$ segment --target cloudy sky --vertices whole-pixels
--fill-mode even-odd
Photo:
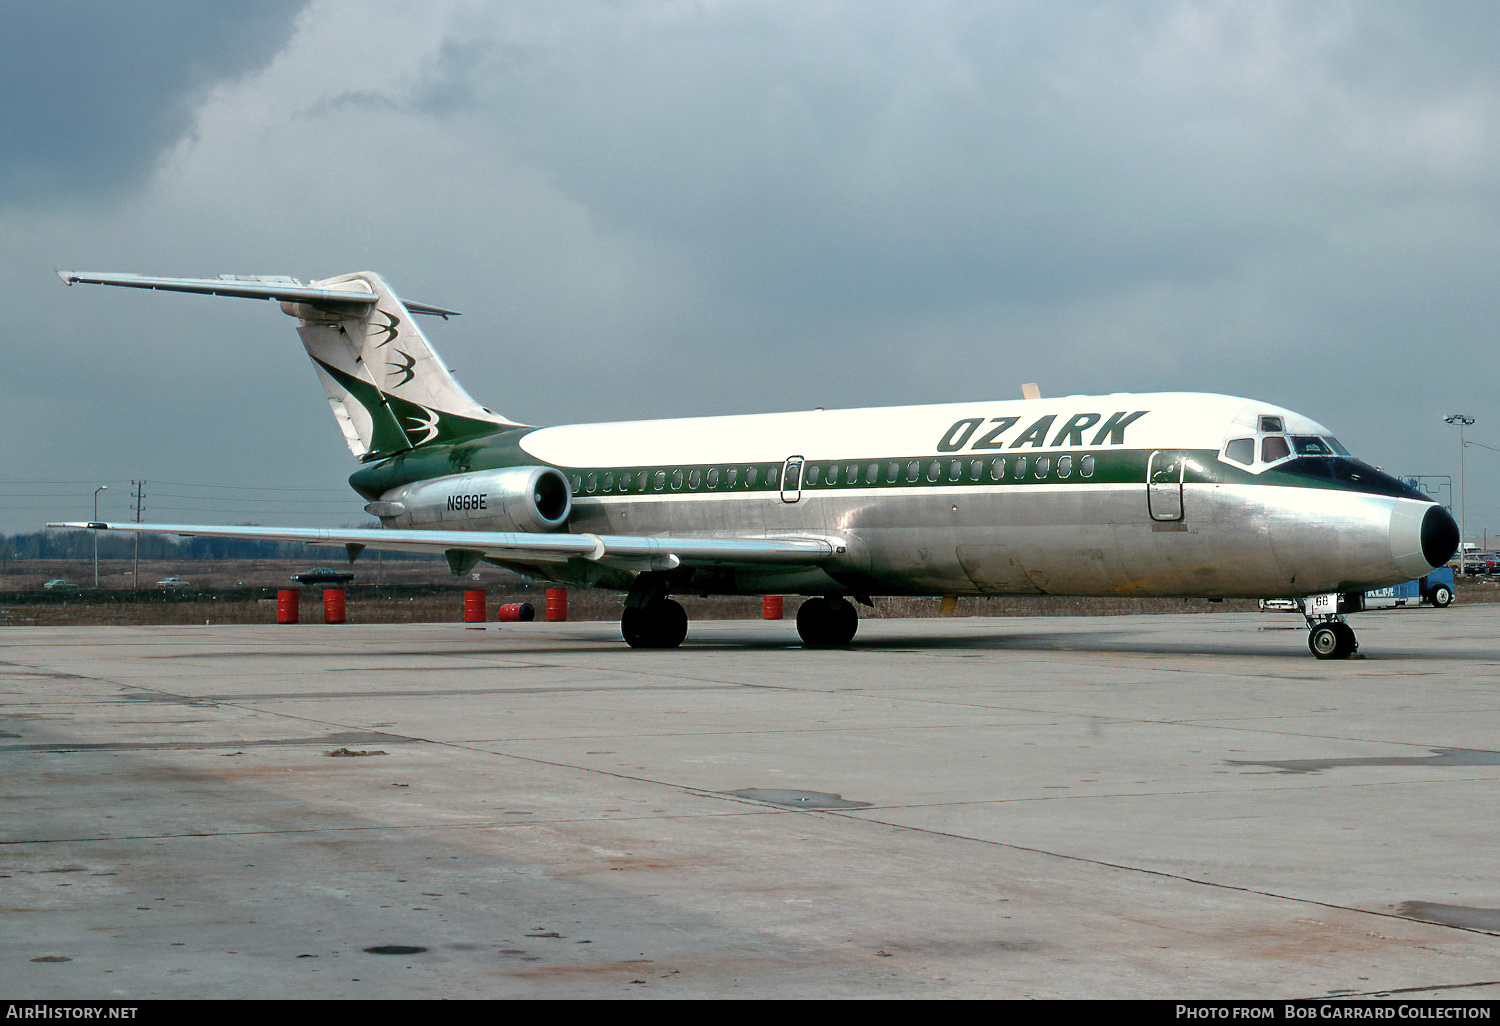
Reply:
[[[174,275],[382,273],[406,297],[463,311],[464,317],[423,325],[475,398],[517,420],[543,423],[1015,397],[1032,380],[1048,394],[1159,390],[1221,391],[1283,404],[1324,422],[1358,455],[1400,474],[1458,475],[1459,438],[1444,413],[1475,416],[1469,439],[1500,448],[1500,289],[1499,5],[1474,0],[1273,2],[659,0],[655,2],[284,0],[222,6],[191,0],[0,5],[0,405],[9,431],[0,464],[0,532],[32,530],[48,518],[89,516],[98,483],[101,517],[128,518],[130,481],[147,480],[147,520],[326,524],[360,521],[360,502],[342,483],[353,466],[289,320],[270,303],[61,286],[54,268]],[[1467,449],[1468,527],[1500,535],[1500,450]]]

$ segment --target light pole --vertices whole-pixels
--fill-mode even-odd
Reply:
[[[98,552],[98,530],[92,532],[94,539],[94,552],[93,556],[94,568],[94,585],[96,589],[99,585]],[[108,489],[109,485],[102,485],[94,490],[94,511],[93,522],[98,523],[98,496],[100,491]]]
[[[1466,536],[1465,527],[1464,451],[1466,447],[1464,432],[1467,426],[1472,426],[1475,422],[1475,418],[1459,413],[1453,413],[1444,418],[1447,424],[1460,426],[1460,453],[1459,494],[1460,516],[1459,572],[1462,576],[1466,571],[1464,540]]]

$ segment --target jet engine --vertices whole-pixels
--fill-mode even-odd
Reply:
[[[554,467],[524,466],[456,475],[408,484],[387,492],[380,500],[366,504],[366,511],[380,518],[386,527],[401,528],[502,531],[507,532],[546,532],[562,528],[571,511],[571,490],[567,478]]]

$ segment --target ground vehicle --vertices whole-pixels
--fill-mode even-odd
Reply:
[[[1435,569],[1426,576],[1391,586],[1359,593],[1340,594],[1338,607],[1341,613],[1427,604],[1440,608],[1450,605],[1454,598],[1454,571],[1450,566]],[[1301,611],[1301,603],[1295,599],[1261,599],[1258,606],[1265,611]]]
[[[186,579],[179,577],[169,577],[155,582],[155,587],[166,589],[186,589],[191,587],[191,583]]]
[[[1364,592],[1364,609],[1388,608],[1419,605],[1424,603],[1443,608],[1452,603],[1454,595],[1454,584],[1453,569],[1442,567],[1421,578],[1384,588]]]
[[[79,585],[66,579],[53,579],[43,583],[42,588],[46,590],[79,590]]]
[[[1463,555],[1463,572],[1468,576],[1487,575],[1492,575],[1500,573],[1500,554],[1482,551],[1471,551]]]
[[[292,575],[292,580],[302,584],[333,584],[346,583],[353,580],[354,574],[347,572],[343,572],[324,567],[318,567]]]

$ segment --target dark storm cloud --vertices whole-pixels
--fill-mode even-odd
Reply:
[[[199,0],[155,0],[139,3],[110,0],[71,0],[65,4],[23,2],[0,4],[0,139],[0,203],[52,199],[79,193],[120,193],[139,183],[161,150],[189,127],[196,102],[208,87],[264,63],[289,38],[304,0],[260,0],[252,4],[203,3]]]
[[[508,415],[539,423],[1015,396],[1025,380],[1050,393],[1169,389],[1233,392],[1284,404],[1325,422],[1362,454],[1403,472],[1456,471],[1456,441],[1439,414],[1465,408],[1488,424],[1500,258],[1499,87],[1492,50],[1500,9],[1488,4],[1223,0],[869,3],[684,0],[476,4],[309,0],[307,10],[254,8],[258,29],[239,37],[240,18],[184,6],[185,49],[87,6],[34,5],[37,44],[7,81],[7,129],[37,141],[23,168],[11,147],[0,158],[0,183],[31,175],[34,204],[0,193],[0,289],[11,337],[45,343],[12,347],[0,402],[40,437],[14,449],[36,463],[114,447],[133,474],[167,476],[176,462],[242,460],[234,474],[340,476],[344,454],[287,321],[267,306],[181,297],[63,292],[51,266],[189,274],[382,272],[402,294],[466,312],[430,332],[478,398]],[[49,93],[35,83],[58,54],[78,66]],[[263,359],[280,361],[250,389],[223,388]],[[62,189],[108,191],[107,203],[52,203]]]

